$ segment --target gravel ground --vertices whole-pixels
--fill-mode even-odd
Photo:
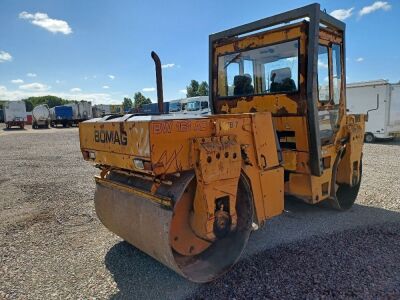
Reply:
[[[384,298],[400,299],[400,273],[399,269],[400,255],[400,222],[355,230],[350,230],[325,236],[321,236],[301,242],[280,246],[257,254],[238,263],[232,271],[214,282],[206,285],[189,298],[194,299],[294,299],[345,298],[371,299]]]
[[[399,298],[399,275],[400,173],[400,142],[394,142],[366,145],[364,153],[364,175],[359,197],[352,209],[343,213],[294,201],[286,201],[287,213],[268,222],[265,227],[255,232],[251,237],[243,258],[230,273],[213,283],[204,285],[190,283],[106,230],[96,218],[93,207],[94,176],[98,171],[81,159],[77,129],[21,130],[6,131],[0,128],[0,297],[8,299],[50,299],[131,298],[140,299],[179,298],[230,298],[291,297],[302,298],[352,296],[369,298],[386,297]]]

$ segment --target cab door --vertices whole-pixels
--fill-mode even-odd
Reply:
[[[340,127],[340,122],[344,115],[345,99],[344,95],[343,60],[343,54],[342,39],[332,34],[322,32],[320,36],[318,51],[318,72],[317,76],[318,88],[318,108],[319,130],[322,150],[326,145],[330,145],[334,144],[336,135]]]

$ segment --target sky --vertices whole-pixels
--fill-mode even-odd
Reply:
[[[254,0],[247,2],[232,0],[175,1],[101,0],[71,1],[43,0],[0,0],[0,100],[16,100],[31,96],[54,95],[69,99],[90,100],[96,104],[121,103],[124,97],[132,97],[135,92],[141,92],[156,102],[156,88],[154,63],[150,56],[152,50],[157,52],[163,64],[164,100],[185,98],[186,88],[192,78],[199,81],[208,80],[208,34],[213,33],[312,3],[308,1],[269,1]],[[384,79],[394,82],[400,81],[400,42],[398,30],[400,22],[400,1],[374,1],[366,0],[356,1],[320,1],[321,8],[345,22],[347,42],[346,46],[347,82]]]

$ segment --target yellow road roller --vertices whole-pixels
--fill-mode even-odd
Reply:
[[[362,151],[366,115],[347,115],[345,85],[345,24],[320,10],[319,4],[314,4],[223,31],[209,36],[209,78],[211,115],[169,114],[163,111],[163,101],[161,61],[155,52],[151,55],[155,63],[159,114],[132,114],[105,116],[81,123],[79,129],[81,150],[84,158],[101,170],[96,178],[95,206],[98,217],[107,228],[128,242],[186,278],[195,282],[208,282],[227,271],[239,258],[249,238],[251,231],[259,228],[269,219],[284,212],[284,195],[296,197],[311,205],[324,201],[339,210],[346,210],[353,205],[359,190],[362,172]]]

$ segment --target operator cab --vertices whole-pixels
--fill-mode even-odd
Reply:
[[[323,147],[334,144],[345,112],[344,73],[344,23],[321,11],[318,3],[313,5],[271,18],[264,19],[222,32],[210,35],[210,102],[214,113],[224,114],[268,111],[272,113],[280,144],[283,150],[305,152],[310,159],[310,170],[305,170],[320,177],[324,168],[322,158]]]

